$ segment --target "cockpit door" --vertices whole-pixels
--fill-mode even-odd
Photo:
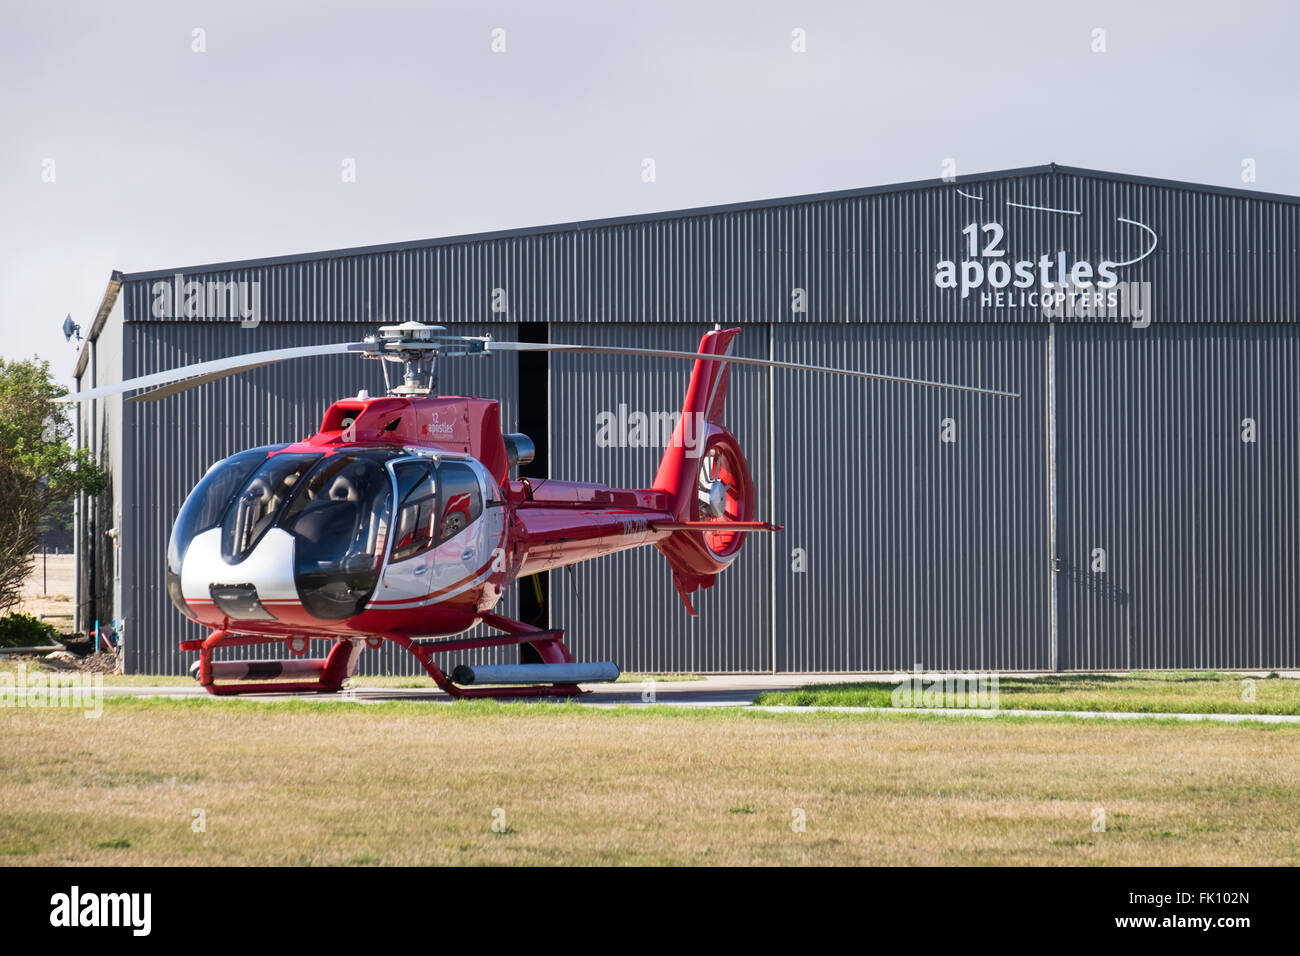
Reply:
[[[458,596],[482,583],[489,574],[504,533],[502,508],[485,508],[485,488],[478,471],[470,461],[444,460],[436,464],[427,460],[405,460],[391,465],[398,492],[394,523],[393,546],[380,588],[371,605],[375,607],[401,608],[432,604]]]

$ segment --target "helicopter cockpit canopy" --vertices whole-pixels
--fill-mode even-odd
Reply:
[[[332,454],[289,451],[282,445],[244,451],[213,466],[187,499],[175,523],[168,550],[168,591],[177,607],[188,614],[181,587],[181,565],[196,537],[220,528],[220,563],[233,566],[243,562],[274,527],[293,536],[294,580],[299,598],[312,617],[336,621],[358,614],[377,585],[393,528],[391,561],[398,562],[417,556],[458,534],[482,513],[483,502],[478,477],[470,463],[413,458],[401,448],[350,449]]]
[[[214,464],[188,496],[173,526],[167,552],[168,588],[174,602],[179,601],[179,577],[182,559],[190,544],[199,533],[221,526],[224,517],[235,494],[244,488],[252,474],[268,461],[268,456],[288,446],[282,444],[265,446],[244,451]],[[172,577],[176,576],[176,591],[172,587]]]
[[[234,566],[248,558],[273,527],[294,537],[293,576],[299,598],[314,617],[335,620],[357,614],[377,583],[390,527],[393,491],[386,462],[403,454],[398,449],[367,449],[333,454],[288,452],[283,444],[244,451],[215,465],[187,498],[174,526],[168,552],[168,591],[177,607],[186,611],[180,581],[181,564],[196,536],[220,528],[220,562]]]

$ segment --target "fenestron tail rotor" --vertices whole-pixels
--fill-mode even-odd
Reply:
[[[612,346],[512,342],[472,336],[445,335],[445,327],[413,322],[381,327],[377,335],[356,343],[343,343],[268,350],[188,365],[66,395],[59,401],[80,402],[149,389],[128,399],[134,401],[156,401],[238,373],[275,363],[324,355],[356,353],[365,358],[383,360],[385,381],[390,395],[404,396],[433,394],[437,386],[436,367],[438,358],[493,353],[551,352],[584,355],[621,355],[694,361],[701,359],[732,364],[841,375],[879,381],[984,394],[999,397],[1018,398],[1020,393],[972,385],[914,378],[882,373],[722,354]],[[405,370],[400,385],[389,382],[388,363],[402,364]]]
[[[737,450],[727,444],[716,444],[709,447],[700,462],[697,479],[697,492],[694,517],[704,530],[704,540],[707,547],[721,557],[733,552],[733,547],[739,540],[739,533],[731,526],[745,519],[745,499],[751,490],[742,479],[742,472],[736,462]],[[707,523],[718,523],[724,527],[720,530],[707,531]]]

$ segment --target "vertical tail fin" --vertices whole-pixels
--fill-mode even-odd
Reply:
[[[686,393],[681,413],[658,469],[652,487],[669,493],[674,516],[679,520],[686,519],[696,488],[699,459],[712,432],[721,428],[730,368],[730,363],[696,359]],[[720,355],[729,352],[732,341],[741,329],[732,328],[706,333],[700,342],[697,352]]]
[[[690,615],[697,615],[689,595],[714,585],[717,575],[733,561],[746,534],[729,528],[709,532],[706,522],[748,521],[753,516],[753,484],[744,455],[734,437],[722,426],[730,363],[697,358],[678,419],[652,486],[669,495],[669,508],[676,521],[700,523],[700,529],[678,530],[655,545],[670,563],[674,585]],[[726,355],[739,328],[707,332],[696,351],[714,355]],[[715,500],[701,503],[712,491]]]

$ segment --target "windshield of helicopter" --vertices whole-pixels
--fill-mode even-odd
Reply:
[[[245,560],[276,520],[281,510],[295,492],[304,476],[323,456],[319,453],[302,454],[294,453],[282,453],[269,457],[250,477],[231,503],[222,523],[222,557],[228,563],[233,564]]]
[[[252,474],[267,461],[267,455],[286,446],[278,445],[250,449],[236,454],[213,465],[186,499],[174,524],[168,548],[168,572],[178,576],[182,559],[192,539],[200,533],[219,526],[235,494],[243,488]]]
[[[204,531],[220,527],[222,558],[230,565],[245,560],[272,527],[281,527],[295,540],[295,575],[300,596],[313,616],[336,620],[357,614],[377,582],[379,568],[387,543],[393,496],[392,482],[384,463],[402,453],[392,449],[365,449],[334,454],[281,452],[282,446],[270,446],[239,453],[213,466],[185,502],[175,524],[168,550],[168,592],[181,609],[180,564],[194,537]]]
[[[174,604],[184,613],[190,613],[182,598],[180,579],[181,563],[193,539],[201,533],[219,527],[235,495],[245,487],[251,475],[267,462],[269,455],[285,447],[283,444],[250,449],[236,454],[213,465],[186,499],[173,526],[167,553],[167,591]]]
[[[281,523],[296,538],[298,567],[305,572],[333,569],[348,571],[367,570],[377,565],[383,553],[392,494],[391,480],[383,465],[384,455],[346,453],[330,457],[311,472],[302,491],[294,498]]]
[[[300,598],[311,614],[322,619],[339,619],[357,614],[376,585],[388,537],[393,495],[391,479],[384,462],[400,453],[390,450],[339,453],[320,462],[304,477],[285,510],[279,525],[295,539],[295,575]]]

